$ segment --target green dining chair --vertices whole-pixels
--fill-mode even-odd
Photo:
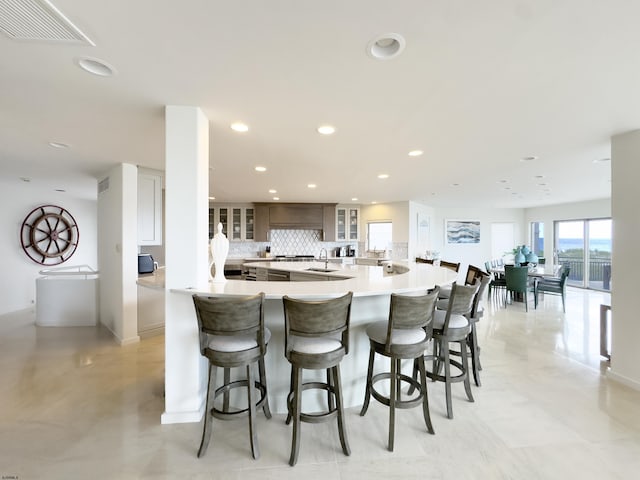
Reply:
[[[528,266],[522,266],[519,267],[511,265],[505,265],[505,277],[507,298],[513,301],[514,293],[522,294],[525,305],[525,309],[528,313],[528,292],[532,290],[532,286],[529,281],[528,272]],[[508,302],[505,301],[505,308]]]

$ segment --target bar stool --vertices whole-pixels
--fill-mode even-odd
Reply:
[[[453,284],[447,310],[435,310],[434,315],[433,331],[434,345],[433,355],[426,358],[433,360],[432,371],[427,371],[427,376],[435,381],[441,381],[445,383],[447,418],[453,418],[451,391],[451,383],[463,382],[468,399],[472,402],[474,401],[470,386],[468,371],[468,362],[467,339],[471,329],[468,317],[471,311],[481,283],[477,281],[474,285],[466,286]],[[458,344],[461,358],[460,362],[450,358],[450,343]],[[453,377],[451,371],[452,366],[461,372]],[[420,366],[414,361],[414,379]],[[444,366],[444,375],[439,374]]]
[[[256,409],[261,407],[266,417],[271,418],[267,392],[264,358],[271,333],[264,325],[264,292],[253,296],[243,297],[207,297],[192,295],[198,322],[201,354],[209,360],[209,375],[203,433],[197,457],[201,457],[207,451],[212,429],[212,417],[226,420],[248,416],[252,456],[256,460],[260,455],[255,424]],[[229,395],[231,390],[240,387],[247,387],[247,408],[231,409],[229,405]],[[231,382],[230,369],[236,367],[246,367],[246,379]],[[217,367],[223,368],[224,378],[221,386],[215,389]],[[259,379],[255,381],[252,366],[258,363]],[[222,409],[215,407],[215,399],[223,395]],[[253,386],[259,390],[260,397],[256,399]]]
[[[477,268],[470,265],[469,269],[474,269],[474,275],[468,273],[465,281],[465,285],[472,285],[479,281],[480,286],[473,303],[471,311],[466,317],[469,321],[470,327],[470,331],[466,341],[469,348],[469,355],[471,359],[471,368],[476,386],[481,386],[479,373],[481,369],[479,356],[480,350],[477,339],[477,323],[483,315],[482,296],[485,290],[491,281],[491,275]],[[435,307],[439,310],[447,310],[449,301],[448,294],[449,296],[452,287],[447,285],[448,289],[447,298],[442,298],[442,289]],[[460,352],[451,351],[450,353],[455,355],[460,356]]]
[[[430,418],[424,357],[425,348],[432,337],[432,327],[434,310],[439,291],[437,287],[432,292],[422,295],[404,295],[392,294],[388,321],[373,322],[365,329],[370,341],[370,351],[364,403],[360,415],[364,416],[367,411],[371,397],[389,407],[388,451],[394,451],[395,408],[407,409],[422,405],[423,415],[428,432],[434,435],[434,430]],[[401,359],[413,359],[420,373],[420,382],[401,373]],[[373,375],[375,353],[390,358],[390,371]],[[384,395],[375,389],[376,382],[389,379],[389,397]],[[416,389],[418,393],[411,398],[402,399],[401,385],[403,381],[409,384],[411,393]]]
[[[314,423],[324,422],[337,417],[339,437],[344,454],[348,456],[350,452],[345,425],[339,365],[343,357],[348,353],[349,341],[349,328],[352,291],[341,297],[326,300],[308,301],[294,299],[287,296],[283,297],[285,325],[285,356],[291,365],[291,388],[287,400],[288,411],[287,424],[293,420],[293,430],[290,465],[294,466],[297,461],[300,443],[300,434],[301,422]],[[311,389],[327,390],[327,411],[316,413],[303,413],[301,409],[302,392]],[[302,383],[302,369],[326,370],[327,382],[314,381]]]

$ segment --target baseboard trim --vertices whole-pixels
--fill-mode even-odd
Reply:
[[[623,375],[617,373],[610,369],[607,373],[607,377],[615,381],[623,384],[635,390],[640,391],[640,382],[632,379]]]
[[[204,413],[204,405],[200,410],[196,411],[180,412],[166,412],[166,411],[161,414],[161,424],[189,423],[197,423],[201,420]]]

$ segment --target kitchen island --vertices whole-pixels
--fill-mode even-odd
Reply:
[[[171,289],[174,293],[219,296],[244,296],[265,292],[265,324],[272,332],[266,357],[266,370],[271,410],[278,413],[286,413],[286,398],[289,389],[290,367],[284,356],[284,317],[282,299],[284,295],[302,299],[316,299],[342,296],[349,291],[353,291],[350,331],[350,351],[341,364],[344,403],[347,408],[363,404],[369,345],[365,330],[368,323],[387,319],[391,293],[408,294],[422,292],[437,285],[449,284],[456,280],[457,274],[451,270],[426,264],[399,262],[393,264],[392,273],[380,266],[346,265],[328,264],[326,273],[313,270],[325,270],[325,262],[310,262],[260,262],[255,264],[264,269],[285,272],[291,275],[315,275],[318,281],[252,281],[230,280],[223,283],[212,283],[181,289]],[[316,398],[305,396],[305,411],[321,410],[327,395],[318,394]],[[305,382],[315,373],[322,379],[325,371],[305,372]],[[202,381],[206,389],[206,375],[203,371]],[[197,322],[193,312],[193,326]],[[384,362],[375,362],[383,368]]]

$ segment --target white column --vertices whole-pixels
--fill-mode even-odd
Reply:
[[[138,342],[137,325],[137,209],[137,166],[129,164],[120,164],[102,178],[106,187],[98,196],[98,252],[100,276],[100,320],[114,335],[121,345]]]
[[[167,106],[165,111],[166,137],[165,194],[166,222],[165,237],[166,273],[165,328],[165,411],[162,416],[161,423],[198,422],[204,410],[204,396],[206,389],[206,363],[199,353],[198,329],[193,304],[190,297],[171,293],[171,289],[208,284],[208,195],[209,151],[208,119],[199,108],[184,106]]]
[[[636,130],[612,137],[611,178],[613,231],[612,272],[612,323],[611,368],[609,376],[633,388],[640,390],[640,355],[638,348],[638,340],[640,336],[640,321],[638,317],[638,267],[636,263],[638,254],[638,239],[640,239],[640,219],[638,215],[638,204],[640,200],[640,192],[637,187],[640,177],[640,130]]]

